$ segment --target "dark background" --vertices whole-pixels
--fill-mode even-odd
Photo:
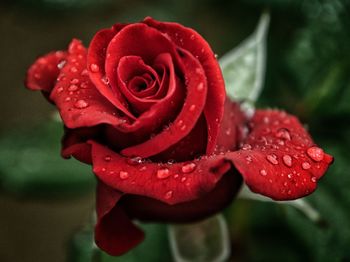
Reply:
[[[175,21],[194,28],[205,37],[219,57],[237,45],[253,31],[262,11],[270,10],[271,20],[268,42],[267,71],[265,85],[257,106],[283,108],[299,117],[308,127],[316,142],[336,157],[336,161],[320,184],[319,190],[308,199],[322,215],[322,223],[315,224],[291,207],[240,200],[235,202],[225,213],[229,222],[232,244],[232,261],[350,261],[350,229],[349,154],[350,136],[350,64],[350,24],[349,1],[345,0],[215,0],[128,1],[58,0],[18,0],[14,1],[0,1],[0,77],[1,81],[0,116],[0,261],[64,261],[69,257],[78,257],[77,250],[68,253],[71,237],[80,226],[88,223],[94,204],[94,179],[90,169],[73,160],[61,160],[59,156],[59,142],[62,131],[60,123],[55,120],[54,107],[48,104],[39,94],[27,91],[23,84],[26,70],[36,57],[52,50],[65,49],[72,38],[80,38],[86,46],[97,30],[108,27],[117,22],[133,22],[141,20],[146,16],[151,16],[159,20]],[[168,256],[164,241],[158,241],[151,252],[159,254],[152,261],[164,261]],[[117,261],[132,261],[130,257]],[[105,261],[115,261],[105,256]],[[160,239],[165,235],[159,232]]]

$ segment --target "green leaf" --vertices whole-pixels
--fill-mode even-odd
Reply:
[[[240,45],[229,52],[220,59],[220,65],[224,76],[227,94],[232,99],[237,101],[246,100],[253,102],[255,102],[260,94],[263,86],[265,74],[266,60],[266,41],[270,17],[268,13],[263,13],[261,17],[258,25],[254,33],[244,41]]]
[[[51,122],[32,129],[14,131],[0,138],[0,183],[2,190],[22,195],[53,197],[81,194],[94,189],[95,179],[90,166],[81,163],[73,159],[65,160],[60,155],[60,141],[62,134],[62,128],[61,123]]]

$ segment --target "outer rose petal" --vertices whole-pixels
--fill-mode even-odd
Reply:
[[[144,238],[144,233],[133,224],[120,207],[116,205],[122,195],[121,193],[99,182],[97,190],[97,198],[96,202],[97,210],[97,223],[95,227],[95,241],[98,246],[109,254],[116,256],[121,255],[140,243]]]
[[[219,132],[221,120],[223,116],[223,107],[225,99],[225,86],[221,70],[214,54],[209,45],[202,36],[195,31],[187,27],[185,27],[177,23],[159,22],[149,17],[144,19],[144,23],[155,28],[169,36],[174,43],[180,47],[188,51],[199,60],[205,72],[207,78],[208,88],[208,93],[204,111],[208,126],[208,139],[207,154],[211,154],[216,146],[216,140]]]
[[[213,189],[222,177],[231,167],[229,162],[225,160],[223,155],[219,155],[211,157],[205,157],[199,160],[189,161],[191,162],[161,164],[149,162],[139,163],[139,159],[131,159],[125,158],[104,146],[90,140],[92,147],[92,154],[93,170],[97,177],[107,185],[120,191],[126,193],[144,196],[156,199],[171,205],[190,201],[202,197]]]
[[[32,90],[40,90],[46,93],[50,93],[56,83],[56,79],[61,69],[60,63],[66,59],[67,53],[62,51],[55,51],[57,52],[52,52],[48,54],[37,59],[29,69],[28,69],[25,83],[26,87]]]
[[[228,155],[242,175],[246,183],[252,191],[259,193],[277,200],[289,200],[299,198],[307,195],[313,192],[316,188],[316,181],[321,178],[333,160],[333,157],[324,153],[321,158],[308,153],[308,149],[316,146],[309,135],[304,129],[296,117],[288,115],[286,113],[274,110],[262,110],[257,111],[250,123],[252,130],[245,142],[241,151],[228,154]],[[320,148],[319,152],[324,152]]]
[[[86,50],[79,40],[73,40],[69,47],[69,53],[67,57],[67,61],[59,76],[55,88],[51,91],[50,99],[54,101],[59,110],[64,123],[69,128],[77,128],[94,126],[105,123],[115,126],[119,125],[125,121],[118,116],[118,110],[101,95],[90,81],[86,68]]]
[[[239,103],[233,102],[228,98],[226,98],[225,105],[225,111],[217,141],[216,153],[221,152],[233,151],[237,150],[238,146],[243,140],[245,133],[244,131],[248,120],[244,114],[240,109]]]

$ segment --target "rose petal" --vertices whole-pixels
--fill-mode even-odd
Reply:
[[[110,42],[117,33],[127,25],[124,24],[115,24],[112,28],[108,29],[103,29],[96,33],[90,44],[88,51],[87,62],[90,78],[95,85],[98,91],[116,107],[132,120],[136,118],[130,113],[126,102],[124,98],[121,93],[116,90],[112,90],[106,80],[105,66],[104,66],[107,54],[106,53],[107,47]]]
[[[234,155],[230,155],[230,158],[242,175],[246,183],[253,192],[259,193],[277,200],[289,200],[299,198],[307,195],[311,193],[316,189],[317,181],[322,177],[333,160],[333,157],[324,153],[322,160],[316,161],[307,154],[307,150],[316,146],[309,135],[302,126],[296,117],[292,116],[280,111],[272,110],[261,110],[256,112],[251,122],[252,131],[247,138],[241,151]]]
[[[64,65],[64,60],[66,59],[67,53],[63,51],[57,51],[55,52],[51,52],[37,59],[30,67],[27,72],[25,83],[26,87],[32,90],[40,90],[46,93],[50,93],[54,86],[57,78],[61,69]]]
[[[126,156],[139,156],[145,158],[158,154],[162,152],[178,142],[183,138],[189,134],[196,124],[204,108],[206,99],[207,91],[206,80],[204,75],[201,71],[201,65],[199,63],[191,54],[184,50],[182,50],[182,59],[185,70],[184,69],[187,86],[187,93],[185,101],[180,113],[177,116],[174,122],[168,128],[157,134],[157,135],[141,144],[127,148],[121,151],[122,154]],[[200,69],[199,73],[197,69]]]
[[[120,203],[126,213],[133,218],[142,220],[155,222],[156,221],[171,223],[188,223],[203,219],[220,211],[230,204],[232,200],[236,195],[242,183],[242,179],[236,170],[232,169],[227,173],[225,174],[212,191],[200,198],[195,200],[173,205],[169,205],[158,200],[136,195],[125,195],[122,199]]]
[[[73,40],[69,47],[69,53],[67,57],[67,61],[65,66],[61,71],[55,87],[51,92],[50,99],[54,101],[58,108],[65,125],[70,128],[76,128],[93,126],[104,123],[116,126],[126,121],[120,118],[118,110],[103,97],[100,94],[90,80],[85,67],[86,65],[86,50],[79,40]]]
[[[123,194],[99,182],[97,189],[97,198],[96,203],[98,220],[95,229],[95,242],[104,251],[113,256],[118,256],[123,254],[143,241],[144,237],[144,233],[137,227],[136,227],[117,204]]]
[[[230,163],[225,160],[223,155],[219,155],[212,157],[205,157],[199,160],[195,160],[190,162],[161,164],[149,162],[143,162],[138,158],[125,158],[104,146],[90,140],[92,147],[92,152],[93,170],[97,177],[107,185],[124,193],[139,195],[156,199],[171,205],[189,201],[202,197],[209,192],[214,189],[217,183],[230,168]]]
[[[160,89],[165,89],[167,94],[165,97],[161,98],[155,98],[157,97],[149,98],[150,97],[142,98],[134,95],[131,91],[126,84],[128,80],[127,75],[130,75],[128,71],[134,69],[134,72],[138,70],[143,70],[147,69],[154,75],[156,79],[158,78],[157,73],[150,67],[144,64],[140,57],[131,56],[123,57],[120,61],[117,72],[119,77],[118,82],[121,90],[129,102],[131,107],[135,108],[138,112],[143,112],[150,109],[150,107],[156,104],[162,103],[163,104],[162,108],[159,104],[157,107],[165,109],[170,107],[168,106],[170,102],[178,104],[180,102],[178,98],[180,93],[182,95],[181,85],[177,86],[175,72],[170,54],[165,53],[157,56],[156,60],[158,63],[161,62],[166,66],[168,72],[166,76],[164,76],[165,80],[161,84]],[[158,119],[160,118],[159,113],[155,113]],[[142,73],[142,72],[136,72],[135,75]],[[165,115],[172,115],[174,114],[168,113]],[[167,117],[168,121],[170,119]],[[161,82],[159,80],[157,82]]]
[[[144,23],[155,28],[164,33],[178,46],[192,53],[192,55],[198,59],[203,67],[208,83],[208,93],[204,111],[207,120],[208,128],[208,136],[209,142],[207,146],[207,154],[211,154],[216,146],[216,141],[219,131],[221,120],[223,116],[223,107],[225,99],[225,87],[224,82],[220,68],[214,54],[209,45],[197,32],[189,28],[183,26],[177,23],[159,22],[149,17],[144,19]]]
[[[215,152],[217,153],[221,152],[234,151],[238,148],[239,143],[241,143],[245,135],[244,132],[247,122],[247,120],[244,114],[240,109],[240,105],[238,103],[230,101],[228,97],[225,102],[225,110],[224,117],[221,123],[220,132],[218,136],[217,142],[217,146]]]

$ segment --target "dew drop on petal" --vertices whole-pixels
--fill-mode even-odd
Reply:
[[[196,107],[195,105],[191,105],[189,109],[189,111],[194,111]]]
[[[204,88],[204,84],[203,83],[199,83],[197,87],[198,92],[199,91],[202,91]]]
[[[127,159],[127,163],[131,165],[138,165],[142,163],[143,161],[141,157],[134,157]]]
[[[74,91],[78,90],[78,86],[74,84],[73,84],[68,87],[68,91]]]
[[[184,182],[188,179],[186,177],[182,177],[181,180],[181,182]]]
[[[81,99],[77,101],[74,105],[76,108],[81,109],[87,108],[89,105],[85,100]]]
[[[77,68],[73,66],[74,67],[71,67],[70,71],[73,73],[75,73],[79,70]]]
[[[311,166],[310,163],[307,162],[303,162],[302,164],[302,168],[305,170],[310,169]]]
[[[288,130],[284,128],[282,128],[278,130],[276,134],[277,139],[278,138],[282,138],[286,140],[289,140],[290,142],[291,138],[290,134]]]
[[[310,158],[317,162],[322,161],[324,157],[324,152],[321,148],[317,147],[311,147],[307,149],[307,153]]]
[[[57,93],[62,93],[64,89],[62,88],[64,87],[60,87],[57,89]]]
[[[78,84],[79,83],[79,79],[75,78],[70,81],[72,85],[73,84]]]
[[[123,180],[128,178],[129,177],[129,173],[125,171],[120,171],[119,174],[120,179],[122,179]]]
[[[164,179],[170,176],[170,174],[169,169],[165,168],[163,169],[159,169],[157,172],[157,178],[162,179]]]
[[[277,165],[279,163],[277,159],[277,156],[275,155],[267,155],[266,159],[272,164]]]
[[[184,125],[179,129],[182,131],[184,131],[185,130],[187,126],[185,125]]]
[[[99,72],[99,66],[98,65],[93,63],[93,64],[90,65],[90,70],[95,73]]]
[[[190,173],[194,171],[196,167],[196,164],[194,163],[189,163],[187,164],[182,166],[181,171],[184,173]]]
[[[66,97],[65,100],[67,102],[71,101],[71,98],[70,97]]]
[[[317,179],[315,176],[312,176],[311,179],[312,182],[316,183]]]
[[[283,161],[286,166],[291,167],[292,165],[292,157],[289,155],[284,155],[283,157]]]
[[[263,176],[266,176],[267,175],[267,171],[265,169],[261,169],[263,170],[260,170],[260,174]]]
[[[107,155],[109,156],[105,156],[104,160],[108,162],[111,161],[111,156]]]
[[[66,63],[66,62],[67,61],[63,60],[57,64],[57,68],[60,69],[62,69]]]
[[[164,197],[166,199],[170,199],[173,195],[173,191],[170,191],[166,192],[166,193]]]
[[[250,156],[246,156],[247,165],[248,163],[249,165],[252,161],[252,157]]]

